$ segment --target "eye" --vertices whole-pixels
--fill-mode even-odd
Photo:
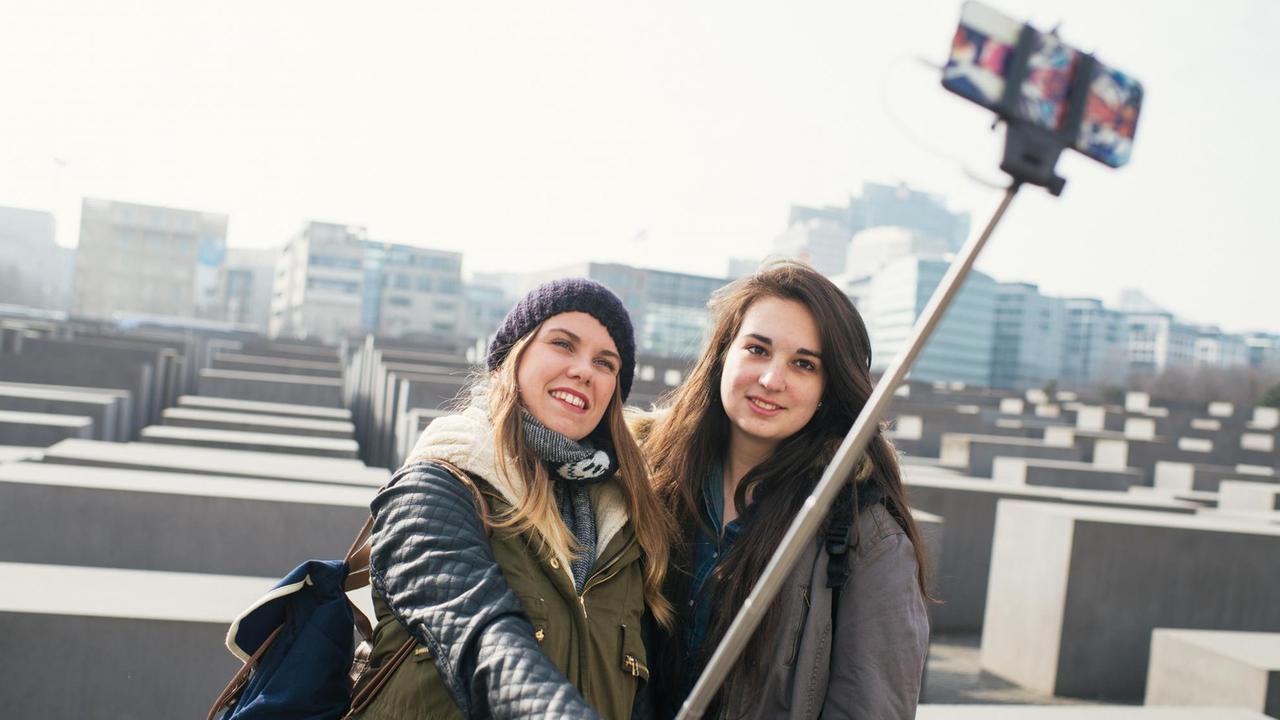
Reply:
[[[616,373],[616,367],[610,360],[603,358],[597,358],[595,361],[596,365],[602,367],[612,374],[612,373]]]
[[[805,359],[799,359],[795,361],[796,366],[807,371],[816,371],[817,368],[816,364],[809,360]]]
[[[572,350],[572,343],[568,340],[564,338],[559,337],[553,338],[550,342],[554,345],[561,348],[568,350]]]
[[[745,348],[748,353],[758,356],[767,356],[769,350],[758,344],[748,344]]]

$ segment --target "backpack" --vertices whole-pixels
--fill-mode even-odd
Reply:
[[[882,488],[877,484],[870,484],[859,493],[855,503],[854,486],[847,482],[840,490],[824,528],[825,547],[829,556],[826,586],[832,590],[832,626],[835,627],[841,592],[848,581],[850,573],[849,554],[851,547],[850,535],[855,521],[855,511],[859,509],[858,505],[865,507],[884,502],[886,497]]]
[[[373,633],[369,619],[345,594],[369,585],[370,535],[373,521],[371,516],[360,530],[343,560],[310,560],[299,565],[232,622],[225,639],[228,650],[245,662],[208,711],[207,720],[277,720],[281,718],[313,720],[341,720],[352,706],[352,687],[366,666]],[[376,692],[409,653],[416,641],[411,638],[368,682],[362,696]],[[468,486],[480,502],[479,490],[465,472],[450,463],[434,459],[430,461],[444,468]],[[389,481],[388,487],[415,467],[405,466]],[[356,634],[364,641],[356,648]]]

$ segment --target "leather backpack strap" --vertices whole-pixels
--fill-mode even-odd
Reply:
[[[228,708],[234,706],[248,682],[254,669],[258,664],[261,658],[270,647],[283,629],[283,624],[274,630],[260,645],[253,655],[243,664],[241,668],[229,682],[209,710],[206,720],[214,720]]]
[[[345,720],[364,710],[388,682],[392,674],[399,668],[412,652],[417,643],[411,636],[396,651],[353,695],[349,711],[343,718]]]
[[[343,588],[348,591],[364,587],[369,584],[369,561],[371,548],[370,538],[373,522],[372,516],[370,516],[359,531],[346,554],[345,559],[348,569],[348,575]]]

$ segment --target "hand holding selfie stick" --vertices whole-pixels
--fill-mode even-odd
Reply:
[[[968,241],[950,267],[916,323],[904,349],[885,372],[814,489],[797,514],[767,566],[719,644],[676,719],[700,718],[718,691],[803,551],[816,535],[842,485],[851,479],[856,462],[862,457],[900,385],[972,269],[977,258],[1022,184],[1035,184],[1058,196],[1066,181],[1053,170],[1062,150],[1070,146],[1115,167],[1128,159],[1142,88],[1130,79],[1026,25],[1011,32],[1006,24],[1014,22],[972,1],[967,3],[953,47],[952,60],[944,71],[944,86],[997,111],[1007,126],[1005,155],[1000,168],[1013,178],[1000,203],[982,233]],[[992,64],[981,59],[984,52],[1003,51],[998,95],[990,93],[995,84],[986,77],[975,87],[988,93],[986,102],[947,83],[955,78],[957,48],[963,50],[967,61],[989,71]],[[1086,119],[1086,110],[1094,116],[1109,108],[1098,104],[1116,100],[1130,113],[1116,113],[1112,117]],[[994,31],[987,37],[965,25],[975,15],[982,23],[995,23]],[[1098,100],[1099,77],[1107,90],[1117,87],[1126,91]],[[1044,77],[1044,67],[1067,71],[1065,77]],[[1001,44],[998,33],[1016,36],[1016,43]],[[1103,125],[1089,128],[1086,136],[1085,121]],[[1059,102],[1053,105],[1055,91]]]

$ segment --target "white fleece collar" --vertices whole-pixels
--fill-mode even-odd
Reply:
[[[511,506],[518,507],[528,492],[522,478],[509,478],[497,470],[494,448],[494,431],[486,410],[480,404],[473,404],[461,413],[434,419],[423,431],[410,454],[410,458],[428,460],[435,458],[446,460],[488,481]],[[592,486],[591,491],[597,529],[596,560],[629,519],[626,501],[616,481],[611,480]],[[570,574],[568,558],[560,557],[561,568]]]

